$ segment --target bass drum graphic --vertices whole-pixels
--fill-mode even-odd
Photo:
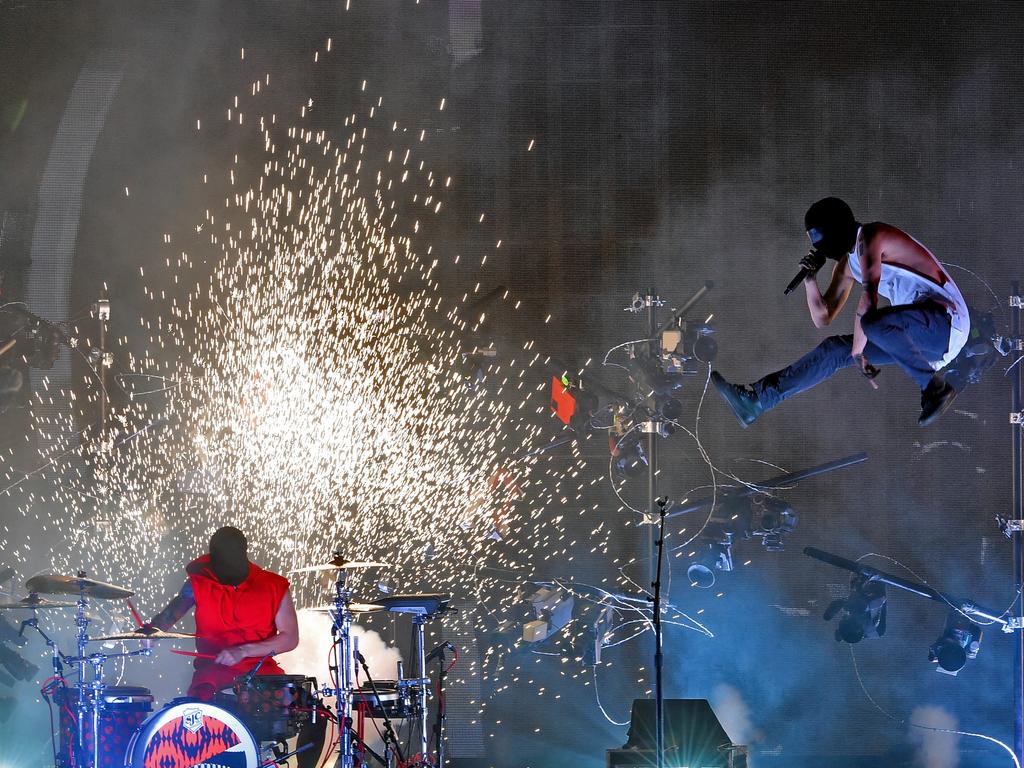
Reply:
[[[201,701],[179,699],[172,702],[149,718],[134,735],[129,743],[125,766],[131,768],[260,768],[258,744],[249,730],[236,715],[221,707]]]

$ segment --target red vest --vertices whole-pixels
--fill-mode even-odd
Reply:
[[[209,568],[210,557],[207,553],[186,567],[195,599],[196,648],[198,652],[215,656],[223,649],[241,644],[263,641],[276,634],[275,617],[289,586],[287,579],[250,563],[248,577],[236,587],[221,584]],[[194,663],[195,671],[188,695],[204,697],[230,687],[235,677],[246,674],[259,662],[259,658],[246,659],[231,667],[216,664],[213,660],[196,658]],[[272,657],[263,663],[258,674],[284,674],[282,669]]]

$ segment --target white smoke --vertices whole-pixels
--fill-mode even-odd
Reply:
[[[754,725],[750,716],[750,710],[737,689],[729,684],[719,684],[714,689],[711,696],[710,702],[714,711],[732,743],[750,746],[762,740],[763,734]],[[748,758],[748,766],[754,766],[752,753]]]
[[[300,640],[298,647],[292,651],[276,658],[288,674],[299,674],[315,677],[320,686],[331,685],[327,659],[331,649],[331,618],[325,613],[302,609],[297,612]],[[358,644],[359,651],[365,659],[374,680],[394,680],[397,675],[397,663],[403,660],[398,649],[389,647],[378,633],[353,624],[352,630]],[[382,745],[375,728],[368,722],[366,732],[367,745],[379,753]],[[336,704],[334,698],[327,698],[324,703],[334,709]],[[321,756],[325,757],[332,745],[327,743]],[[360,682],[366,679],[360,668],[358,674]],[[377,728],[383,729],[381,723],[377,721]]]
[[[290,674],[300,674],[315,677],[320,685],[328,684],[329,676],[327,659],[331,648],[331,619],[327,614],[303,609],[297,612],[299,628],[300,642],[296,649],[278,657],[279,664]],[[353,624],[353,634],[357,638],[359,650],[366,660],[374,679],[395,679],[397,672],[397,663],[402,660],[400,652],[388,646],[377,632]],[[360,680],[364,677],[360,669]]]
[[[921,728],[909,727],[908,739],[916,745],[916,764],[924,768],[956,768],[959,764],[959,752],[958,748],[959,736],[955,734]],[[957,729],[957,719],[943,708],[935,706],[923,706],[914,709],[911,716],[911,722],[930,728]]]

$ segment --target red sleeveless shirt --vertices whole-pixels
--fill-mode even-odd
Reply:
[[[250,563],[248,577],[236,587],[221,584],[209,567],[210,557],[207,553],[191,563],[186,567],[195,599],[196,648],[198,652],[216,656],[222,649],[243,644],[263,641],[276,634],[275,617],[289,586],[288,579]],[[188,695],[203,697],[230,687],[235,677],[246,674],[259,662],[259,658],[245,659],[233,666],[220,665],[209,659],[196,658],[194,664],[195,670]],[[258,674],[284,674],[282,669],[272,657],[263,663]]]

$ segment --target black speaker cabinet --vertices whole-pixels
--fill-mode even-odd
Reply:
[[[746,768],[746,748],[732,744],[707,699],[668,699],[664,701],[665,768]],[[609,750],[607,754],[607,768],[654,768],[657,764],[655,750],[655,701],[651,699],[636,699],[633,703],[627,743],[620,749]]]

